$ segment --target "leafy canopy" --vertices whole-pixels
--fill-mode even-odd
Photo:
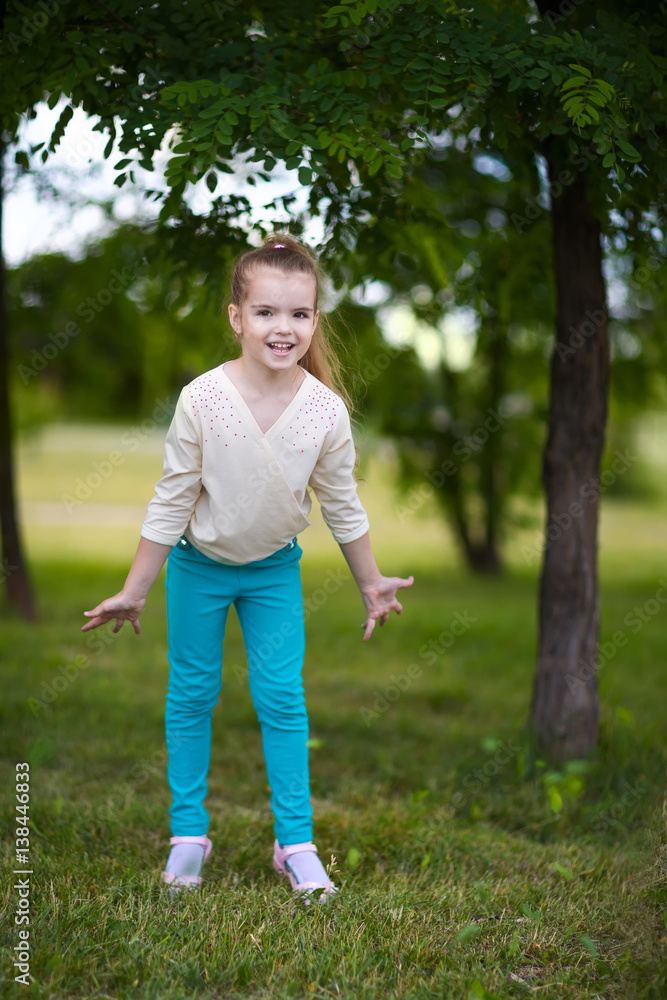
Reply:
[[[298,171],[299,183],[310,186],[310,212],[324,214],[330,235],[341,237],[348,221],[364,217],[362,192],[374,184],[398,185],[414,153],[434,135],[450,129],[482,148],[524,147],[527,154],[545,153],[556,138],[574,151],[584,145],[595,151],[595,187],[603,204],[617,203],[616,225],[638,235],[642,213],[651,208],[661,216],[664,207],[666,96],[665,24],[660,7],[650,3],[572,3],[539,16],[528,2],[474,3],[464,8],[449,0],[344,0],[340,4],[260,1],[253,3],[169,0],[156,6],[117,0],[112,4],[50,0],[39,9],[16,3],[7,17],[1,60],[15,87],[5,89],[0,114],[4,137],[14,138],[20,117],[47,94],[52,108],[62,96],[100,118],[97,128],[109,130],[108,156],[119,136],[118,185],[134,180],[134,164],[152,169],[159,149],[169,147],[168,193],[159,192],[163,220],[182,218],[185,187],[204,179],[214,193],[220,172],[231,172],[236,158],[245,155],[252,167],[251,178],[269,175],[278,162]],[[245,198],[221,198],[212,213],[219,227],[231,227],[248,208]],[[48,145],[31,151],[46,160],[61,138],[72,111],[66,107]],[[29,153],[19,152],[25,166]]]

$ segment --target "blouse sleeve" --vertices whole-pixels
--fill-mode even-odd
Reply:
[[[185,388],[179,396],[174,415],[165,440],[163,476],[155,486],[155,495],[148,505],[146,516],[140,534],[151,541],[172,546],[178,542],[189,523],[202,487],[202,455],[200,434],[189,407]]]
[[[356,456],[351,430],[349,414],[341,400],[339,416],[326,448],[322,452],[309,479],[309,485],[313,488],[321,507],[323,518],[337,543],[347,543],[355,540],[370,530],[367,514],[357,494],[357,485],[353,475]]]

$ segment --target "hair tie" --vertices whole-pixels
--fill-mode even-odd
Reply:
[[[286,245],[282,244],[275,244],[273,248],[276,249],[284,249]]]

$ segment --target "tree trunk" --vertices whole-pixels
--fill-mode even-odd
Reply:
[[[8,336],[8,313],[6,293],[6,283],[2,242],[3,175],[5,147],[0,141],[0,521],[2,540],[2,575],[6,581],[8,601],[25,620],[33,620],[35,616],[34,596],[27,568],[23,558],[16,513],[12,446],[13,440],[11,419]]]
[[[596,748],[599,710],[596,673],[599,626],[597,563],[597,539],[600,462],[603,450],[607,410],[609,357],[606,304],[599,223],[591,211],[587,195],[587,180],[584,172],[553,201],[552,212],[557,304],[556,337],[551,363],[549,427],[543,462],[543,477],[547,507],[544,554],[539,594],[539,648],[530,723],[539,751],[555,761],[586,757]],[[559,140],[553,140],[546,154],[551,181],[558,176],[563,151]]]
[[[503,573],[504,569],[499,549],[499,528],[504,502],[504,498],[499,479],[500,445],[500,428],[491,431],[480,455],[480,460],[482,467],[482,491],[485,507],[485,535],[482,547],[484,556],[484,572],[497,575]],[[486,319],[486,332],[488,339],[489,383],[489,412],[497,412],[504,389],[506,365],[507,343],[506,331],[499,319]]]

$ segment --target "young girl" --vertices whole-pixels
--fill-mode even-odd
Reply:
[[[250,690],[261,729],[275,831],[273,865],[306,900],[317,889],[322,901],[337,891],[319,859],[312,837],[308,758],[308,719],[303,691],[304,625],[297,534],[309,525],[310,485],[319,499],[324,519],[347,560],[366,607],[363,640],[369,640],[377,620],[383,627],[392,610],[402,613],[396,590],[412,586],[413,578],[382,577],[370,547],[367,515],[357,495],[354,477],[355,452],[343,387],[333,380],[338,368],[318,311],[320,273],[311,252],[292,237],[277,235],[241,257],[234,272],[229,318],[242,355],[200,376],[182,390],[165,443],[164,472],[148,508],[136,554],[122,591],[88,611],[84,632],[115,619],[114,633],[128,620],[139,635],[139,616],[166,559],[169,678],[165,717],[171,808],[171,851],[162,877],[172,888],[201,884],[200,868],[211,852],[205,799],[210,758],[212,713],[220,692],[223,637],[230,603],[235,605],[246,645]]]

